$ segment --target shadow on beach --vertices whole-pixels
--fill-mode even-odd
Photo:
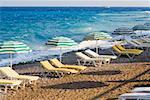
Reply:
[[[109,86],[101,82],[91,81],[78,81],[80,82],[75,82],[65,83],[54,85],[47,86],[43,86],[40,88],[47,89],[85,89],[94,88],[107,86]]]
[[[87,75],[114,75],[121,74],[121,71],[119,70],[106,70],[102,71],[98,71],[88,72],[82,73],[80,74]]]
[[[108,90],[103,93],[100,94],[92,98],[92,100],[98,100],[96,99],[100,98],[105,95],[111,92],[112,91],[113,91],[131,82],[136,82],[137,81],[138,82],[136,79],[141,76],[150,72],[150,69],[147,70],[133,77],[128,80],[121,81],[121,83],[119,85],[115,86]],[[149,83],[149,80],[148,81]],[[113,82],[113,81],[112,80],[112,82]],[[117,81],[116,80],[116,82],[117,82]],[[120,81],[119,80],[119,82],[120,82]]]
[[[150,80],[119,80],[115,81],[106,81],[109,82],[116,82],[120,83],[127,82],[150,82]]]
[[[121,71],[119,70],[105,70],[103,71],[98,71],[84,72],[80,73],[80,75],[114,75],[121,74]],[[55,72],[50,72],[52,73],[46,72],[24,72],[26,73],[22,73],[22,75],[33,75],[38,76],[42,78],[45,78],[43,77],[48,78],[61,78],[59,76],[55,75]],[[67,74],[66,73],[66,75],[67,75]]]
[[[144,84],[140,85],[142,84],[133,86],[134,88],[137,87],[150,87],[150,85],[149,84],[143,85]],[[150,83],[150,80],[149,81]]]
[[[25,72],[27,73],[22,73],[22,75],[31,75],[38,76],[42,78],[60,78],[60,76],[59,76],[54,72],[31,72],[33,73],[29,72]]]

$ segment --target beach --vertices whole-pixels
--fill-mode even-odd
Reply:
[[[81,71],[80,73],[69,75],[64,75],[66,76],[60,78],[56,77],[52,77],[51,75],[45,76],[44,77],[44,73],[48,72],[41,67],[38,62],[30,64],[17,65],[13,68],[20,74],[33,75],[37,75],[41,77],[37,82],[37,85],[30,85],[25,87],[25,89],[20,89],[17,91],[10,90],[6,95],[5,94],[3,100],[12,100],[12,98],[15,100],[93,100],[97,99],[100,100],[117,100],[119,95],[123,94],[124,93],[130,92],[133,88],[141,86],[150,86],[150,64],[149,59],[150,55],[145,52],[146,53],[142,55],[146,55],[148,56],[139,56],[135,57],[135,61],[132,61],[128,62],[128,58],[124,57],[122,57],[116,60],[114,60],[109,64],[103,65],[100,67],[94,67],[90,66],[85,70]],[[73,62],[75,58],[74,53],[67,53],[69,54],[64,54],[63,62],[65,63],[72,64],[76,62]],[[143,59],[142,57],[144,57],[145,61],[138,62],[138,60]]]

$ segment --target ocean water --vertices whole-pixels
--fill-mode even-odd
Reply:
[[[49,39],[56,36],[66,36],[73,39],[77,42],[83,41],[82,40],[87,33],[94,31],[100,31],[102,30],[107,31],[111,33],[114,30],[119,27],[127,27],[131,28],[136,25],[139,24],[143,24],[147,22],[150,22],[150,8],[138,8],[134,7],[127,8],[115,7],[111,8],[97,7],[96,8],[88,7],[84,8],[80,7],[76,8],[72,7],[31,7],[27,8],[23,7],[0,7],[0,41],[10,40],[14,40],[21,41],[29,45],[34,51],[39,51],[35,53],[37,54],[36,58],[40,58],[40,56],[46,56],[47,52],[45,48],[45,42]],[[32,59],[33,54],[29,57]],[[43,55],[39,54],[43,52]],[[7,61],[2,60],[6,63]],[[46,51],[45,54],[43,51]],[[22,58],[24,57],[23,55]]]

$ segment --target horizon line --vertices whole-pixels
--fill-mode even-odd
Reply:
[[[103,7],[107,8],[116,7],[122,7],[123,8],[128,7],[135,8],[133,7],[137,7],[141,8],[139,7],[144,8],[150,8],[149,6],[0,6],[1,7]]]

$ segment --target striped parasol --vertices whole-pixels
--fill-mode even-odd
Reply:
[[[46,44],[47,45],[55,46],[60,47],[65,47],[77,45],[77,43],[73,40],[72,39],[67,37],[61,37],[63,36],[59,37],[56,37],[49,40],[48,41]]]
[[[108,40],[112,38],[107,32],[99,31],[101,32],[92,32],[87,35],[84,39],[85,40]]]
[[[147,23],[144,24],[146,25],[137,25],[132,28],[134,31],[138,31],[136,30],[142,31],[146,31],[150,30],[150,25]]]
[[[85,40],[96,40],[96,45],[95,43],[96,47],[96,51],[98,54],[98,48],[97,43],[98,45],[97,41],[100,40],[109,40],[113,38],[106,32],[102,31],[99,32],[92,32],[87,35],[84,39]]]
[[[30,47],[29,47],[25,44],[21,42],[15,41],[3,41],[5,42],[1,42],[0,45],[0,54],[9,54],[10,56],[10,60],[11,58],[10,63],[10,65],[11,69],[13,64],[12,63],[12,54],[20,53],[24,53],[31,52],[32,51]]]
[[[45,44],[53,47],[57,47],[60,48],[60,53],[61,51],[60,56],[60,62],[61,60],[62,54],[62,50],[63,48],[67,48],[75,46],[77,46],[77,43],[73,40],[71,38],[65,37],[59,36],[61,37],[56,37],[49,40],[47,40],[49,41]]]
[[[144,25],[150,26],[150,22],[146,23]]]
[[[116,35],[128,35],[135,34],[133,30],[125,27],[122,27],[118,28],[111,34]]]

